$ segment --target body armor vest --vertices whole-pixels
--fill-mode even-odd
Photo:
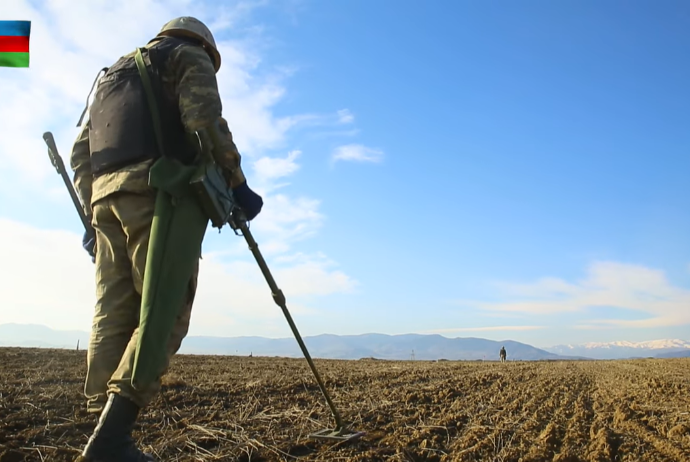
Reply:
[[[189,142],[181,118],[177,102],[164,94],[160,74],[172,51],[179,46],[190,44],[185,40],[167,36],[144,51],[144,61],[148,69],[154,93],[159,109],[161,127],[163,138],[163,153],[157,148],[151,113],[147,102],[146,95],[133,55],[121,58],[111,66],[99,82],[89,114],[90,123],[89,132],[92,172],[94,176],[115,171],[128,165],[159,157],[163,155],[180,161],[184,164],[190,164],[196,156],[196,151]]]

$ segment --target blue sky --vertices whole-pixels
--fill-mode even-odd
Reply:
[[[0,69],[0,96],[10,101],[0,112],[0,121],[11,136],[1,142],[0,220],[4,222],[5,277],[0,322],[40,322],[58,328],[89,328],[93,301],[92,266],[80,244],[80,226],[57,175],[51,172],[40,133],[51,129],[66,160],[85,98],[96,71],[149,39],[169,18],[190,13],[211,25],[225,62],[218,76],[225,114],[236,138],[251,185],[263,194],[267,207],[252,225],[303,335],[413,332],[517,340],[540,346],[597,341],[690,338],[690,186],[690,130],[689,5],[685,2],[540,2],[280,1],[204,3],[144,1],[150,14],[133,23],[129,13],[137,1],[103,7],[80,1],[30,2],[19,0],[0,19],[32,19],[31,69]],[[191,334],[289,336],[288,328],[240,237],[208,230]],[[98,33],[119,24],[119,35]]]

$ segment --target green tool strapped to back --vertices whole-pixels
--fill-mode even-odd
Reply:
[[[157,194],[144,275],[137,347],[132,374],[132,386],[138,389],[145,388],[161,376],[167,364],[169,338],[186,299],[189,284],[199,259],[204,236],[210,217],[215,227],[221,220],[227,221],[233,207],[232,194],[209,155],[202,155],[194,165],[189,166],[166,156],[160,117],[156,97],[141,49],[137,48],[135,61],[141,77],[153,123],[156,141],[161,155],[150,169],[149,185],[157,190]]]

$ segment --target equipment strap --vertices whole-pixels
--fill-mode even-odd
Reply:
[[[142,82],[145,91],[150,112],[152,119],[156,141],[161,156],[165,157],[163,139],[160,119],[160,115],[149,74],[143,59],[142,48],[137,48],[135,56],[135,60]]]
[[[87,97],[85,107],[82,113],[76,126],[79,127],[82,125],[83,120],[86,113],[89,108],[89,100],[101,76],[101,73],[107,73],[109,67],[103,67],[99,72],[93,82],[89,93]]]

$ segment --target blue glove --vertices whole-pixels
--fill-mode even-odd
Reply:
[[[258,215],[262,208],[263,202],[262,198],[248,187],[248,186],[245,180],[242,184],[232,189],[235,200],[237,204],[244,212],[247,220],[250,221]]]
[[[82,246],[92,258],[92,262],[96,263],[95,262],[95,252],[96,242],[95,231],[92,229],[88,229],[90,230],[85,231],[82,241]]]

